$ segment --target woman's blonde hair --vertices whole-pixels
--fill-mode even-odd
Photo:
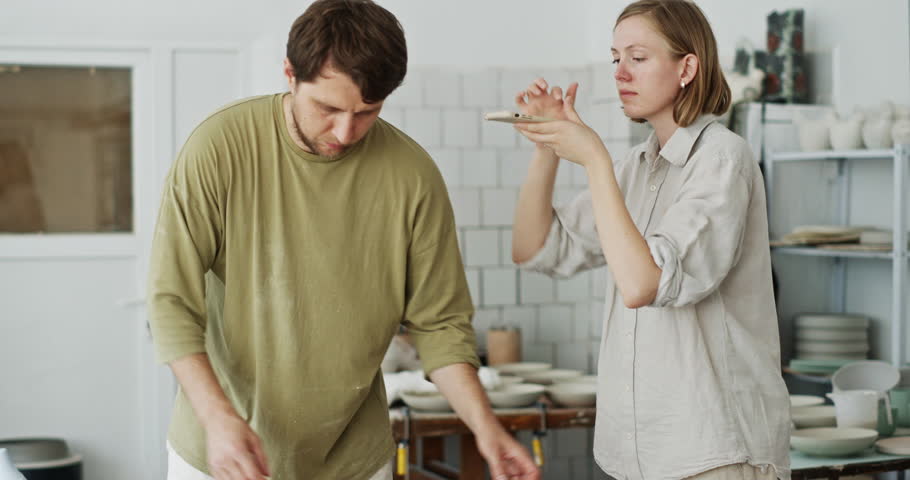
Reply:
[[[622,20],[633,16],[640,15],[649,20],[655,29],[666,41],[669,46],[671,55],[678,59],[688,54],[693,54],[698,58],[699,62],[695,77],[677,96],[674,101],[673,114],[674,122],[683,127],[690,125],[703,113],[721,115],[727,111],[731,104],[731,91],[724,77],[718,57],[716,40],[710,25],[700,8],[693,2],[686,0],[638,0],[625,8],[616,21],[615,29]],[[644,119],[632,119],[643,123]]]

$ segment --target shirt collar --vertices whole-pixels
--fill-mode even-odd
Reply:
[[[646,142],[646,146],[639,159],[641,160],[650,159],[655,159],[658,154],[672,164],[679,167],[684,166],[690,157],[693,148],[696,142],[705,128],[715,120],[716,116],[707,114],[703,114],[696,119],[693,123],[686,127],[679,127],[658,153],[659,145],[655,132],[652,131]]]

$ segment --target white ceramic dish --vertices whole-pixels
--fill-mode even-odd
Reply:
[[[515,363],[502,364],[491,366],[502,375],[516,375],[520,376],[524,374],[551,369],[552,365],[548,363],[536,362],[517,362]]]
[[[791,418],[797,428],[833,427],[836,426],[836,415],[834,406],[826,405],[821,405],[817,406],[801,407],[791,409]]]
[[[891,437],[893,438],[888,438],[877,441],[875,445],[878,450],[883,453],[897,455],[910,455],[910,437]]]
[[[866,329],[869,325],[869,318],[861,315],[835,314],[833,313],[805,313],[797,316],[795,320],[795,324],[797,328],[814,328],[837,329]]]
[[[876,360],[864,360],[846,364],[837,370],[832,376],[833,391],[846,390],[871,390],[885,392],[895,387],[900,382],[900,370],[889,363]]]
[[[878,432],[870,429],[856,428],[842,428],[825,427],[796,430],[791,435],[791,446],[798,451],[808,455],[819,456],[845,456],[859,453],[873,445],[878,437]]]
[[[446,399],[441,393],[435,392],[428,392],[409,390],[401,392],[402,400],[410,407],[416,410],[440,412],[451,412],[452,408]]]
[[[798,352],[805,353],[853,354],[869,352],[869,345],[866,341],[852,342],[839,342],[817,341],[796,341],[796,348]]]
[[[795,408],[822,405],[825,403],[825,398],[820,396],[806,395],[790,395],[790,401],[791,409]]]
[[[577,383],[590,384],[597,385],[598,379],[596,375],[580,375],[582,376],[573,377],[558,379],[554,379],[554,384],[565,383]]]
[[[536,372],[532,372],[520,375],[526,382],[546,385],[550,385],[556,382],[580,377],[583,373],[579,370],[563,369],[553,369]]]
[[[818,342],[823,341],[850,342],[868,342],[868,334],[866,329],[846,329],[832,330],[820,328],[796,328],[796,339],[800,341]]]
[[[545,388],[541,385],[520,383],[522,384],[517,384],[509,385],[497,390],[487,392],[488,397],[493,407],[498,408],[516,408],[529,406],[534,404],[541,395],[545,392]]]
[[[487,388],[488,391],[501,389],[506,386],[511,385],[523,383],[523,379],[521,377],[509,375],[499,375],[500,383],[497,387],[493,388]]]
[[[566,383],[557,383],[547,387],[546,391],[555,402],[561,405],[572,407],[593,407],[596,403],[596,394],[597,388],[596,384],[564,382]]]

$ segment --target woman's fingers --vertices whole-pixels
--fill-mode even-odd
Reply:
[[[516,95],[515,99],[515,103],[522,106],[527,104],[527,92],[525,91],[521,91]]]
[[[557,86],[552,88],[551,95],[555,100],[560,101],[563,99],[563,93],[561,88]]]

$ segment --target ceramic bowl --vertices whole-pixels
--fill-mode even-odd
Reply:
[[[822,405],[825,403],[825,398],[820,396],[806,395],[790,395],[790,401],[791,409],[803,407]]]
[[[554,379],[554,384],[565,383],[580,383],[598,385],[598,377],[595,375],[582,375],[580,376],[571,377],[565,378],[560,378]]]
[[[593,407],[596,403],[596,394],[597,388],[596,384],[564,382],[551,385],[546,390],[550,397],[558,404],[570,407]]]
[[[878,437],[878,432],[872,429],[823,427],[797,430],[791,434],[791,446],[796,450],[808,455],[833,457],[851,455],[859,453],[873,445]]]
[[[838,330],[832,330],[820,328],[803,328],[801,327],[796,329],[796,339],[800,341],[815,342],[827,341],[842,342],[868,342],[868,335],[866,329]]]
[[[553,369],[519,375],[528,383],[535,383],[543,385],[550,385],[557,381],[580,377],[583,373],[579,370],[563,369]]]
[[[796,349],[801,352],[806,353],[851,354],[864,353],[869,350],[869,344],[865,341],[850,342],[832,341],[805,341],[801,340],[796,342]]]
[[[800,407],[792,409],[791,414],[791,418],[797,428],[832,427],[836,426],[836,415],[834,406],[826,405],[820,405],[821,406]]]
[[[494,391],[488,391],[487,394],[492,406],[496,408],[516,408],[529,406],[534,404],[545,391],[545,387],[541,385],[520,383],[506,386]]]
[[[814,353],[797,350],[796,357],[801,360],[814,361],[838,361],[851,362],[865,360],[869,357],[866,353]],[[834,373],[832,371],[827,373]]]
[[[495,365],[491,367],[497,371],[502,375],[516,375],[520,376],[527,373],[541,371],[550,369],[552,365],[548,363],[536,362],[519,362],[515,363],[511,363]]]
[[[869,325],[869,318],[864,316],[857,315],[826,313],[806,313],[797,315],[795,322],[796,328],[809,328],[842,329],[866,329]]]
[[[523,383],[523,379],[521,377],[509,375],[500,375],[499,377],[500,381],[499,385],[493,388],[489,388],[486,390],[498,390],[506,386],[516,384]]]
[[[900,382],[900,370],[889,363],[876,360],[864,360],[847,364],[837,370],[832,377],[833,391],[850,390],[869,390],[885,392],[895,387]]]
[[[830,126],[829,132],[831,145],[834,150],[850,150],[862,148],[862,122],[853,119],[849,119],[844,121],[840,121]]]
[[[411,390],[401,391],[401,398],[408,406],[416,410],[440,412],[451,412],[452,408],[444,396],[438,392],[428,392]]]
[[[883,439],[876,442],[876,446],[877,450],[883,453],[895,455],[910,455],[910,437],[893,437],[891,438]]]

